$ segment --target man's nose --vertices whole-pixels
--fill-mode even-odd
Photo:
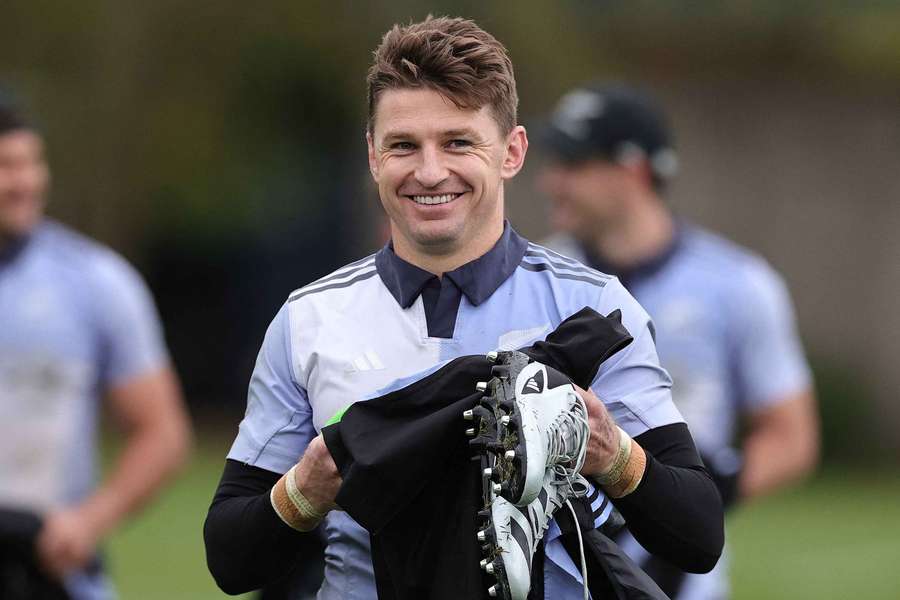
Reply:
[[[432,146],[426,146],[422,148],[420,155],[420,161],[415,172],[415,177],[418,183],[424,187],[429,188],[434,188],[438,186],[449,177],[449,171],[444,163],[443,157],[440,149]]]

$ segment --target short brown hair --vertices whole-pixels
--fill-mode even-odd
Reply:
[[[435,17],[429,16],[423,21],[402,26],[396,24],[384,36],[374,55],[374,61],[367,75],[368,97],[368,129],[373,130],[375,108],[380,94],[387,89],[427,87],[437,91],[460,108],[477,110],[486,105],[492,109],[494,118],[503,133],[508,133],[515,126],[518,101],[512,63],[504,46],[495,38],[470,20],[461,18]]]

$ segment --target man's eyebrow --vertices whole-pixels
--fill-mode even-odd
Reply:
[[[401,130],[395,131],[390,131],[385,134],[382,139],[382,143],[388,143],[400,140],[408,140],[412,138],[412,134]]]
[[[451,129],[440,132],[440,136],[444,138],[465,137],[477,139],[481,137],[476,130],[466,127]],[[403,130],[387,131],[382,139],[382,144],[389,144],[398,141],[406,141],[416,138],[412,133]]]
[[[469,128],[460,128],[458,129],[453,129],[445,131],[441,134],[445,137],[468,137],[477,138],[479,137],[478,132],[473,129]]]

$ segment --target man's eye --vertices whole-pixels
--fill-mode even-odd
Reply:
[[[391,149],[396,150],[404,151],[408,151],[414,149],[414,145],[409,142],[396,142],[391,145]]]
[[[454,139],[449,142],[448,145],[451,148],[466,148],[472,145],[470,141],[463,139]]]

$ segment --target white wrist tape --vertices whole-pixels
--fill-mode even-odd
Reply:
[[[295,477],[296,464],[273,487],[270,493],[270,501],[276,513],[282,521],[292,528],[303,532],[313,530],[325,515],[313,509],[311,504],[296,486]]]

